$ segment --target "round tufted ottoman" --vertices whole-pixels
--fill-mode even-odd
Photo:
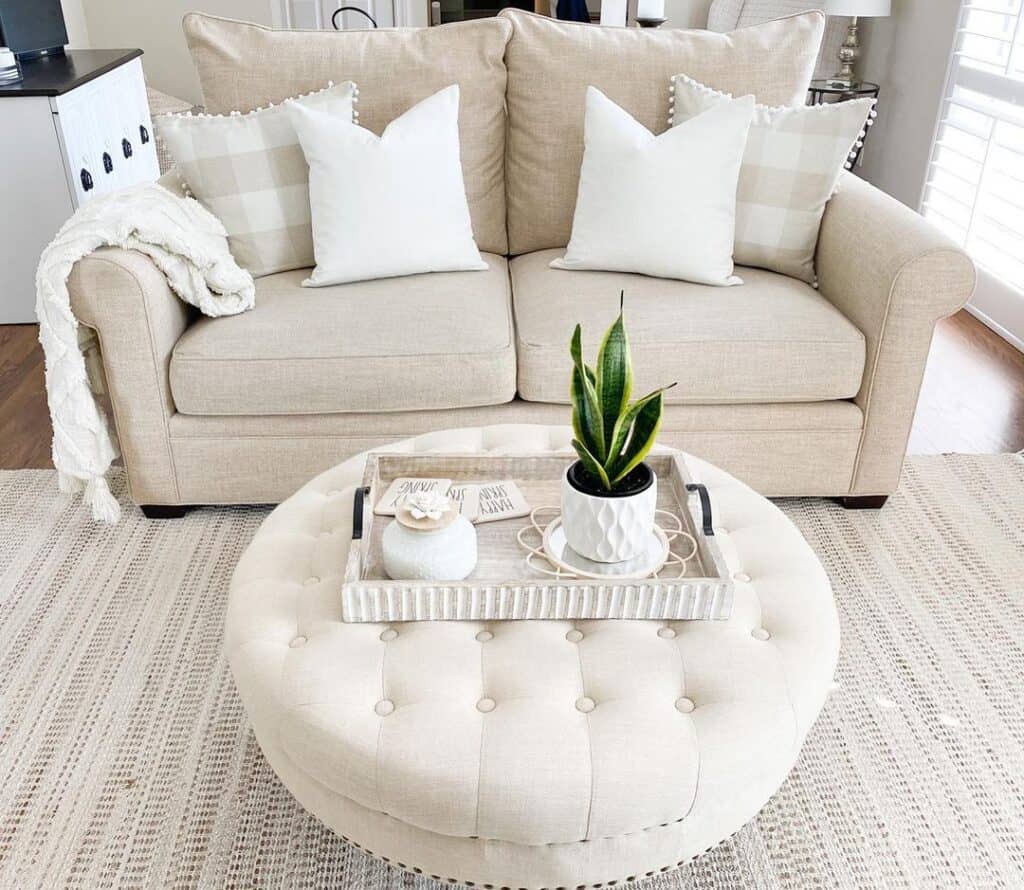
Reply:
[[[689,457],[692,474],[706,484],[714,502],[717,532],[737,583],[733,615],[727,622],[445,622],[384,625],[342,623],[339,589],[351,532],[353,489],[362,477],[362,455],[321,474],[272,512],[241,559],[232,582],[225,640],[231,667],[260,746],[279,777],[303,805],[348,841],[403,869],[482,887],[551,888],[629,881],[680,865],[731,835],[755,815],[785,779],[827,694],[838,654],[838,623],[828,578],[802,536],[775,506],[721,470]],[[429,434],[391,446],[398,451],[570,451],[568,427],[502,426]]]

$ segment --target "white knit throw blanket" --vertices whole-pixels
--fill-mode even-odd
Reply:
[[[209,316],[235,315],[254,306],[254,283],[249,273],[239,267],[231,256],[222,223],[192,198],[181,198],[155,183],[132,187],[95,200],[76,211],[42,254],[36,278],[39,336],[45,353],[47,398],[54,431],[52,452],[62,492],[82,491],[95,519],[113,523],[120,518],[120,508],[103,478],[119,452],[106,417],[97,405],[81,347],[89,338],[72,313],[67,284],[74,263],[102,246],[115,246],[147,254],[167,278],[170,288],[179,298]]]

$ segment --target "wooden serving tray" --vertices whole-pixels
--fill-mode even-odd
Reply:
[[[734,588],[711,525],[711,505],[703,486],[692,484],[683,456],[676,454],[651,455],[647,461],[658,477],[658,507],[677,515],[697,543],[697,554],[688,562],[685,577],[636,580],[585,580],[553,578],[529,567],[515,535],[530,520],[524,517],[477,524],[478,562],[474,572],[464,581],[446,582],[389,579],[383,570],[382,534],[391,517],[374,515],[373,507],[395,477],[436,477],[452,479],[453,483],[514,479],[531,507],[559,506],[561,478],[574,459],[571,455],[394,454],[376,453],[368,455],[363,487],[356,490],[352,540],[342,588],[342,617],[345,622],[396,622],[422,620],[617,619],[677,620],[729,618]],[[693,547],[684,537],[671,546],[685,556]]]

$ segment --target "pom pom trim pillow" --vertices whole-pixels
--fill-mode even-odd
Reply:
[[[814,261],[820,226],[828,201],[835,191],[841,174],[873,114],[875,99],[861,99],[824,105],[783,107],[756,106],[740,173],[737,198],[734,258],[737,264],[772,270],[810,283],[815,281]],[[731,94],[716,91],[683,74],[672,77],[670,128],[679,126],[721,104],[733,101]]]
[[[552,268],[629,272],[719,286],[743,284],[732,272],[737,182],[755,102],[752,96],[720,103],[707,112],[656,136],[595,87],[587,88],[583,156],[571,237],[564,256],[551,262]]]
[[[474,240],[462,172],[458,126],[459,86],[454,84],[425,99],[388,124],[381,137],[349,121],[294,102],[286,103],[309,166],[309,182],[316,267],[303,286],[319,286],[437,271],[487,270]]]
[[[287,110],[283,105],[269,106],[244,114],[215,115],[186,113],[162,116],[156,120],[157,134],[173,158],[188,193],[220,219],[228,234],[228,246],[237,263],[256,277],[314,265],[307,164]],[[359,116],[355,108],[359,91],[353,82],[344,82],[291,100],[306,107],[314,108],[351,121]]]

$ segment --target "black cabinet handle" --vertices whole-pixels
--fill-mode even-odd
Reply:
[[[109,174],[113,171],[113,162],[111,157],[109,153],[104,152],[102,156],[103,166],[106,173]]]
[[[87,169],[82,168],[80,172],[80,179],[82,184],[83,190],[87,192],[93,188],[94,186],[93,178]]]
[[[122,141],[122,148],[125,159],[131,158],[133,154],[133,150],[132,146],[130,142],[126,137]]]
[[[143,124],[139,126],[140,139],[142,144],[148,144],[150,140],[150,136],[148,130]]]

